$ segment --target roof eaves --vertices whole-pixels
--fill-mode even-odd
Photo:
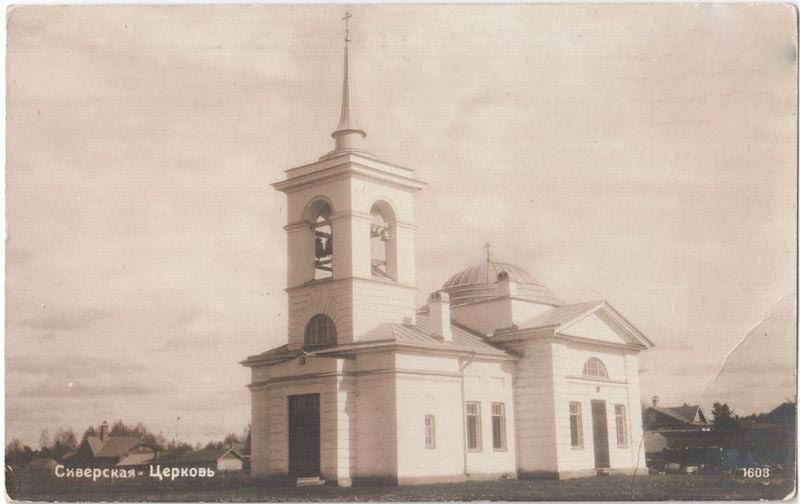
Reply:
[[[607,301],[603,301],[604,305],[606,306],[613,317],[620,323],[638,339],[642,340],[646,347],[653,347],[656,345],[648,338]]]
[[[653,409],[663,414],[687,424],[691,423],[692,419],[683,417],[683,416],[676,412],[671,408],[653,407]]]

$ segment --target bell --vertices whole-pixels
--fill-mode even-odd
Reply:
[[[324,257],[326,257],[324,245],[320,236],[317,236],[315,242],[315,255],[316,259],[320,259]]]

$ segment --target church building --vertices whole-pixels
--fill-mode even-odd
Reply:
[[[485,261],[451,275],[420,309],[415,306],[415,247],[414,196],[425,184],[409,169],[382,160],[364,148],[365,133],[356,125],[350,91],[349,31],[345,38],[342,108],[333,150],[312,163],[287,170],[285,179],[273,185],[286,195],[288,258],[288,342],[241,362],[252,371],[251,476],[257,478],[317,480],[344,486],[355,484],[404,484],[503,478],[564,478],[612,473],[646,473],[640,409],[638,354],[653,344],[605,300],[567,304],[520,266],[494,261],[487,255]]]

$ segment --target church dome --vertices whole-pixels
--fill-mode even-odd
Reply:
[[[459,304],[497,297],[497,279],[499,274],[504,272],[508,275],[510,280],[517,283],[517,297],[545,304],[557,306],[563,304],[551,291],[539,283],[529,272],[513,264],[495,261],[485,261],[453,274],[440,288],[449,294],[451,303]]]

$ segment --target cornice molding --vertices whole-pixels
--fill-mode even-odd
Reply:
[[[291,193],[308,185],[349,176],[360,176],[380,181],[401,189],[416,191],[428,184],[424,182],[407,176],[394,173],[349,159],[348,161],[312,172],[283,180],[272,184],[275,189],[287,193]]]
[[[329,284],[347,281],[358,281],[375,283],[383,285],[398,287],[407,289],[416,290],[416,286],[396,282],[387,280],[369,278],[354,276],[348,276],[350,277],[338,278],[327,278],[319,280],[310,281],[304,284],[288,287],[283,290],[286,292],[291,292],[300,289],[307,289]]]

